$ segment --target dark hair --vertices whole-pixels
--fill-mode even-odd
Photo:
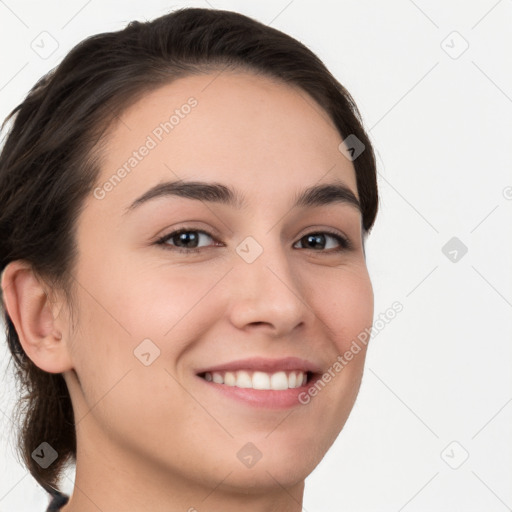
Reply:
[[[243,15],[229,11],[194,8],[183,8],[149,22],[131,22],[123,30],[91,36],[76,45],[58,66],[41,78],[30,91],[24,101],[11,112],[2,125],[2,131],[8,121],[13,122],[0,155],[0,272],[13,260],[25,260],[51,289],[63,291],[71,307],[73,303],[72,269],[76,261],[77,249],[74,228],[86,197],[91,193],[99,176],[103,137],[111,124],[123,110],[146,93],[183,76],[227,69],[252,71],[300,88],[315,99],[333,121],[343,139],[353,134],[365,145],[364,151],[353,161],[362,211],[363,230],[366,235],[375,221],[378,205],[375,156],[354,101],[348,92],[330,73],[318,57],[294,38]],[[20,396],[17,406],[18,420],[22,424],[17,437],[17,452],[35,479],[50,493],[56,488],[66,463],[76,463],[76,437],[71,399],[62,374],[48,373],[37,367],[24,353],[14,326],[5,308],[2,296],[7,342],[15,364]],[[58,458],[45,470],[30,455],[44,440],[58,452]]]

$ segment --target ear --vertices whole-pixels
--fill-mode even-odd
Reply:
[[[1,285],[5,307],[15,327],[23,349],[28,357],[41,369],[50,373],[59,373],[72,369],[72,360],[69,351],[69,340],[63,339],[63,332],[67,332],[68,319],[63,317],[59,313],[67,308],[62,308],[62,303],[52,303],[45,287],[36,276],[30,264],[20,259],[7,264],[2,274]]]

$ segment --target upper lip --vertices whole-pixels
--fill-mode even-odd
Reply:
[[[199,374],[207,372],[217,372],[242,370],[261,371],[270,373],[285,370],[298,370],[306,372],[321,373],[320,367],[310,361],[296,357],[288,357],[276,359],[257,357],[243,359],[237,360],[219,364],[212,366],[198,369],[195,373]]]

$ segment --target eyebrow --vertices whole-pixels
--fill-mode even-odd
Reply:
[[[125,210],[124,215],[153,199],[172,196],[222,204],[241,210],[247,206],[244,195],[235,189],[217,182],[207,182],[179,180],[161,183],[151,188],[138,198]],[[361,213],[362,209],[359,201],[350,188],[341,181],[335,181],[330,183],[308,187],[295,196],[293,207],[315,207],[338,203],[343,203],[354,207]]]

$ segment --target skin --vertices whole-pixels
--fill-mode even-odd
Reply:
[[[318,464],[343,427],[358,393],[364,365],[365,347],[310,403],[285,410],[259,409],[223,396],[200,382],[193,369],[254,356],[274,358],[293,356],[309,359],[326,371],[361,332],[373,323],[373,292],[362,247],[361,214],[351,205],[340,203],[311,208],[291,208],[296,193],[307,187],[340,179],[358,196],[353,164],[337,150],[342,139],[324,111],[304,91],[249,73],[226,72],[183,78],[148,94],[129,107],[109,133],[99,183],[104,183],[172,112],[193,95],[199,103],[102,201],[90,195],[76,225],[79,255],[74,272],[78,317],[74,327],[66,303],[43,284],[23,261],[11,262],[3,276],[6,304],[28,356],[45,372],[63,373],[71,395],[77,426],[77,466],[74,492],[63,512],[122,511],[301,511],[305,479]],[[175,197],[157,198],[123,216],[128,205],[156,183],[180,178],[218,182],[238,188],[246,197],[247,207],[239,211],[226,205]],[[156,239],[184,226],[209,232],[213,238],[202,235],[200,253],[183,254],[155,243]],[[354,249],[328,253],[340,244],[328,236],[326,249],[311,249],[301,237],[328,229],[339,231],[350,239]],[[234,250],[249,235],[263,247],[263,253],[250,265]],[[147,337],[160,349],[160,356],[146,367],[134,355],[134,349]],[[249,441],[263,454],[251,469],[242,464],[236,454]]]

